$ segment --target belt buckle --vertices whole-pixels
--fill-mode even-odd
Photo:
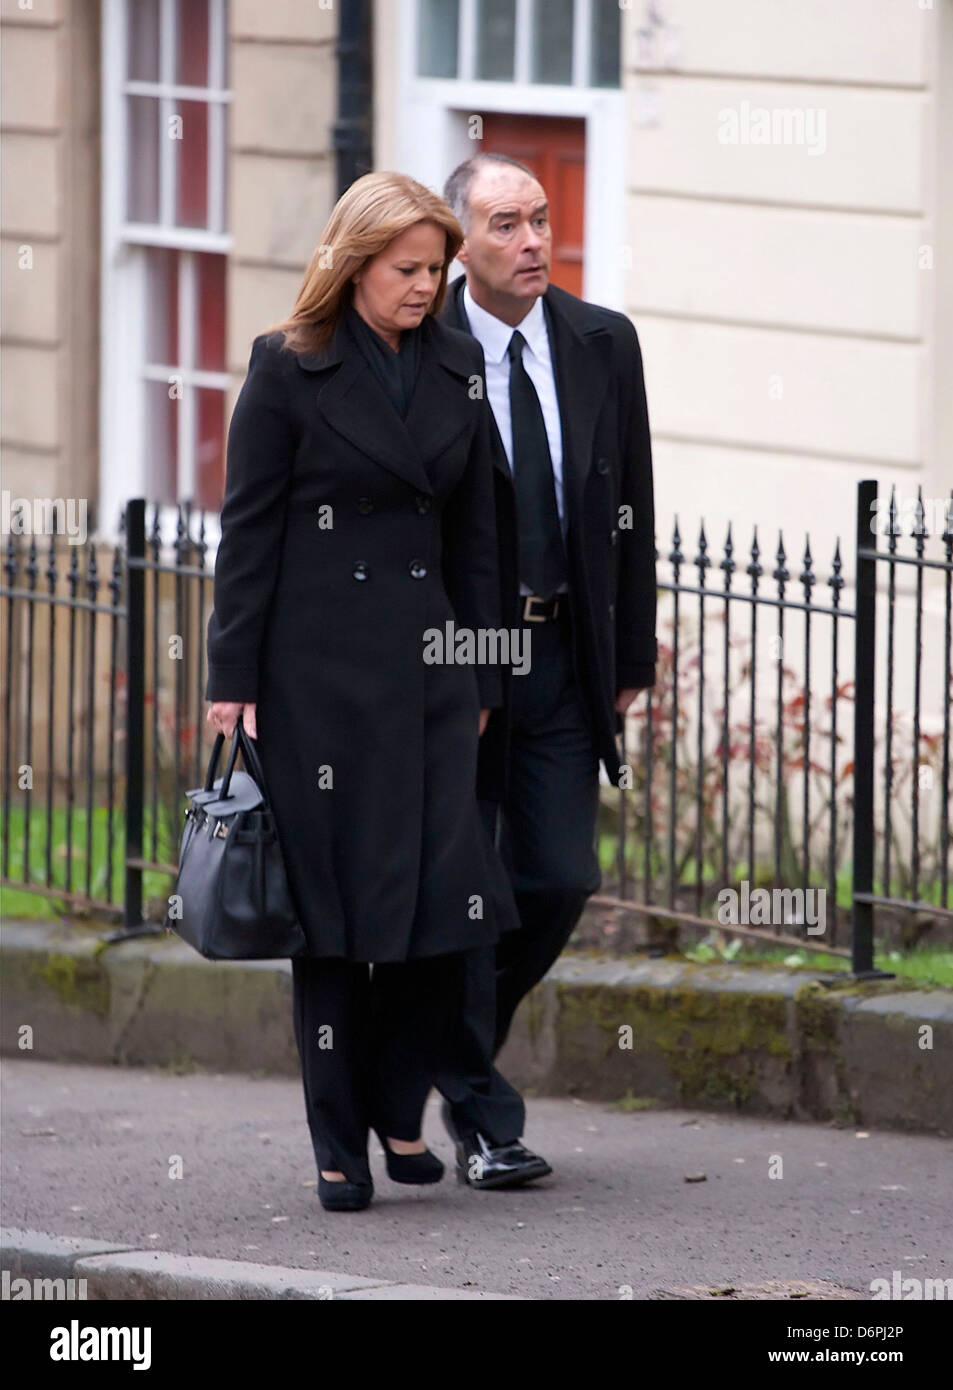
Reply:
[[[533,603],[543,605],[544,601],[536,595],[526,595],[524,603],[523,617],[524,621],[531,622],[544,622],[548,620],[546,615],[534,616],[531,610]],[[558,615],[559,607],[559,597],[557,596],[552,600],[553,606],[553,610],[549,617],[554,618]]]

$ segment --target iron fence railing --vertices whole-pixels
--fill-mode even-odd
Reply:
[[[882,511],[875,482],[858,486],[854,536],[854,608],[844,604],[844,566],[838,541],[826,575],[818,572],[808,537],[795,565],[780,533],[769,557],[756,530],[745,555],[739,553],[731,526],[716,556],[702,525],[690,556],[676,522],[669,550],[659,558],[660,658],[657,684],[626,719],[621,786],[606,789],[601,838],[607,882],[599,899],[664,918],[841,952],[860,976],[873,971],[876,910],[953,917],[950,904],[951,577],[953,573],[953,497],[932,535],[920,495],[905,534],[895,493]],[[121,919],[123,935],[156,930],[176,860],[184,791],[205,773],[205,636],[212,582],[204,514],[179,506],[176,536],[166,544],[155,506],[149,531],[144,499],[127,502],[119,545],[104,548],[93,538],[62,553],[63,537],[7,536],[3,598],[2,883]],[[718,910],[726,892],[780,894],[785,912],[742,923]],[[823,892],[828,906],[824,932],[813,935],[804,909],[808,893]],[[938,650],[923,661],[924,623],[942,627]],[[909,711],[897,695],[901,679],[910,687]],[[878,608],[887,621],[878,652]]]
[[[857,585],[858,651],[854,741],[855,777],[854,869],[852,890],[855,946],[854,970],[864,970],[872,967],[874,910],[877,906],[934,913],[953,920],[950,899],[950,807],[951,717],[951,633],[953,606],[953,492],[944,507],[943,529],[930,536],[921,492],[915,500],[908,539],[913,541],[913,554],[903,554],[900,543],[904,533],[894,490],[885,511],[886,550],[878,546],[879,527],[870,523],[879,510],[877,483],[864,481],[858,487],[857,546]],[[906,892],[893,893],[895,875],[893,825],[898,809],[897,714],[895,706],[898,629],[898,573],[908,566],[914,575],[912,661],[913,690],[910,738],[910,870]],[[922,726],[924,654],[924,582],[930,571],[941,580],[943,631],[937,659],[942,727],[928,737]],[[883,831],[879,893],[875,889],[876,846],[874,805],[875,789],[874,731],[877,706],[876,636],[878,567],[886,570],[886,652],[882,673],[885,751],[882,775]],[[924,827],[921,814],[924,789],[932,793],[937,841],[927,884],[923,882]],[[943,553],[926,554],[929,539],[937,541]]]

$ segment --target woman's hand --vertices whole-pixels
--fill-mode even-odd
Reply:
[[[244,730],[253,738],[257,738],[256,713],[256,703],[212,702],[207,713],[207,721],[216,732],[220,732],[230,739],[233,735],[241,713]]]
[[[487,724],[490,715],[492,711],[489,709],[483,709],[480,711],[479,730],[479,736],[482,736]]]

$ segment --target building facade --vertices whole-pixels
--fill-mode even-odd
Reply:
[[[940,172],[953,166],[953,0],[719,0],[371,0],[373,166],[402,168],[438,188],[454,164],[477,147],[510,151],[539,169],[553,202],[554,278],[568,289],[631,314],[642,340],[655,450],[660,550],[677,512],[688,533],[702,516],[716,544],[730,517],[739,528],[784,526],[794,551],[808,528],[820,557],[852,534],[855,482],[869,475],[911,497],[942,498],[953,474],[953,185]],[[256,332],[288,311],[335,195],[338,0],[2,0],[2,329],[4,489],[14,496],[85,497],[97,532],[115,537],[123,500],[133,495],[209,509],[212,538],[223,483],[226,424]]]

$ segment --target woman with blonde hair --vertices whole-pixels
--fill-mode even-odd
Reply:
[[[292,961],[295,1030],[322,1204],[329,1210],[365,1208],[374,1192],[366,1150],[369,1128],[378,1134],[393,1181],[434,1183],[444,1168],[420,1138],[423,1107],[463,993],[463,954],[517,925],[512,900],[478,812],[475,783],[478,737],[502,693],[494,667],[433,661],[433,633],[499,628],[500,602],[491,487],[490,415],[483,388],[484,357],[476,339],[437,323],[450,265],[463,238],[461,227],[439,196],[403,174],[373,173],[356,180],[333,209],[289,317],[256,338],[228,431],[226,484],[208,638],[208,724],[230,736],[238,719],[257,742],[290,885],[309,950]]]

